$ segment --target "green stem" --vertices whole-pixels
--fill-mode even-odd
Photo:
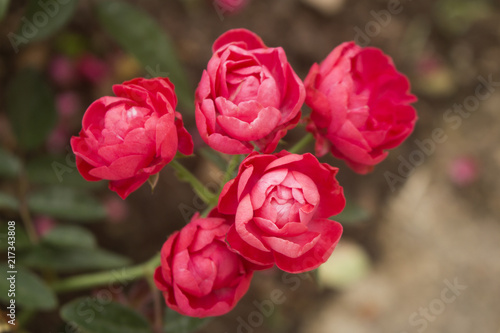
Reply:
[[[38,244],[39,238],[35,228],[33,222],[29,209],[27,201],[27,195],[29,188],[29,183],[24,166],[22,166],[19,177],[19,200],[20,198],[19,213],[20,215],[28,236],[32,244]]]
[[[228,165],[225,173],[222,180],[221,187],[219,193],[221,192],[223,187],[227,182],[233,178],[233,174],[237,167],[240,165],[241,161],[241,155],[233,155]]]
[[[288,150],[290,153],[297,154],[301,152],[308,144],[314,141],[314,137],[313,134],[309,133],[308,133],[300,140],[293,146]]]
[[[177,176],[180,180],[188,182],[192,187],[194,191],[206,204],[210,204],[214,197],[214,194],[207,189],[192,173],[181,164],[175,160],[174,160],[169,163],[169,165],[176,170]]]
[[[240,164],[241,163],[242,155],[233,155],[227,166],[226,172],[225,173],[222,179],[219,190],[217,196],[213,196],[213,197],[210,203],[208,203],[207,208],[202,212],[201,217],[206,217],[211,210],[218,204],[218,200],[224,186],[229,180],[233,178],[233,174],[236,169]]]
[[[156,267],[160,265],[160,253],[156,255],[146,262],[132,267],[125,268],[121,271],[117,270],[113,270],[76,276],[64,279],[56,282],[52,284],[52,289],[57,292],[63,292],[87,289],[98,286],[110,284],[117,280],[118,275],[120,281],[130,281],[153,275]]]

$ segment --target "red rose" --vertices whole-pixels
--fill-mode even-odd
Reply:
[[[264,153],[271,153],[288,130],[296,125],[301,115],[300,110],[305,98],[303,83],[293,71],[282,48],[268,48],[256,34],[244,29],[235,29],[227,32],[218,38],[213,45],[213,55],[209,62],[196,91],[196,124],[203,140],[214,149],[229,154],[249,154],[255,147]]]
[[[224,314],[231,310],[248,289],[253,273],[248,264],[244,259],[229,249],[225,241],[226,233],[230,226],[225,219],[213,217],[201,218],[196,214],[184,228],[170,236],[163,246],[161,252],[161,266],[156,269],[154,277],[156,285],[163,293],[167,305],[181,314],[196,317],[216,316]]]
[[[340,224],[327,218],[341,212],[345,205],[343,190],[335,178],[338,169],[321,163],[311,154],[297,155],[283,151],[275,155],[261,155],[254,153],[248,156],[241,164],[237,177],[225,185],[219,198],[218,209],[221,214],[234,215],[234,223],[228,231],[227,240],[232,249],[251,262],[266,268],[276,265],[282,270],[293,273],[298,273],[314,269],[327,260],[341,236],[342,228]]]
[[[415,110],[409,104],[416,101],[416,97],[409,93],[410,86],[407,78],[396,70],[391,58],[378,49],[372,47],[362,48],[351,42],[342,44],[333,50],[322,63],[313,65],[305,81],[307,95],[306,102],[312,109],[311,120],[308,128],[316,137],[316,154],[321,157],[330,149],[334,156],[344,160],[355,171],[363,174],[369,172],[388,155],[387,151],[401,144],[412,132],[417,118]]]
[[[138,78],[112,87],[116,97],[105,96],[97,100],[89,106],[83,118],[81,131],[78,137],[72,137],[71,145],[76,157],[77,168],[84,178],[89,181],[95,181],[103,179],[110,180],[109,188],[119,194],[123,199],[142,185],[147,180],[149,176],[157,173],[174,158],[177,150],[184,154],[192,154],[193,148],[193,143],[190,135],[183,126],[182,117],[175,109],[177,101],[173,85],[167,78],[144,79]]]

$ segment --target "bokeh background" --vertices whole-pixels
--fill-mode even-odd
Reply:
[[[431,333],[500,332],[500,84],[500,3],[493,0],[250,0],[238,13],[229,13],[208,0],[123,0],[154,21],[171,42],[168,51],[176,56],[185,75],[160,63],[141,63],[155,47],[156,38],[142,39],[142,57],[129,49],[146,24],[133,16],[123,17],[138,35],[113,36],[113,25],[95,7],[100,1],[57,2],[62,8],[37,32],[21,31],[26,19],[33,18],[29,1],[17,0],[9,2],[0,25],[0,128],[1,156],[0,211],[3,223],[11,219],[18,222],[17,254],[26,266],[51,281],[51,270],[68,274],[143,262],[156,253],[170,233],[181,228],[195,211],[205,208],[187,185],[177,180],[169,166],[163,170],[154,193],[145,185],[123,202],[102,183],[85,183],[75,170],[68,139],[79,132],[83,112],[92,101],[111,92],[111,85],[138,76],[180,75],[192,92],[211,55],[211,44],[220,34],[232,28],[245,27],[259,34],[268,46],[282,46],[298,75],[304,79],[312,63],[321,61],[337,44],[354,39],[358,44],[380,48],[392,57],[398,69],[408,76],[419,101],[415,104],[419,117],[415,132],[368,176],[356,175],[340,161],[325,156],[322,160],[340,168],[339,179],[349,201],[348,209],[338,220],[344,223],[345,233],[331,260],[316,273],[290,276],[276,270],[257,273],[249,292],[231,313],[208,322],[199,332],[266,332]],[[95,240],[94,257],[70,249],[72,256],[63,256],[53,248],[70,246],[53,239],[50,248],[31,244],[28,239],[43,237],[55,229],[67,235],[73,232]],[[24,318],[28,332],[67,332],[55,306],[31,312]],[[123,293],[113,293],[112,298],[149,315],[152,298],[144,281],[126,284]],[[222,176],[215,163],[199,151],[196,157],[181,161],[209,185],[217,184]],[[197,134],[192,110],[187,102],[179,107],[197,148],[204,146]],[[100,289],[60,294],[59,305],[77,296],[95,295]],[[288,133],[287,142],[298,141],[305,133],[302,126]],[[279,289],[286,300],[281,304],[270,303],[272,291]],[[34,230],[24,230],[22,222],[27,213],[33,221]],[[38,111],[12,112],[16,108]],[[168,332],[183,331],[172,327]],[[68,225],[76,227],[66,233]]]

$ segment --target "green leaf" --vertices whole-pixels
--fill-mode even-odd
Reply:
[[[6,274],[6,278],[0,279],[0,290],[3,290],[0,294],[0,299],[6,303],[10,302],[10,299],[15,299],[16,305],[26,309],[41,310],[49,310],[54,309],[57,305],[57,298],[53,292],[41,278],[27,269],[16,265],[14,271],[18,272],[14,274],[7,273],[12,270],[4,263],[0,263],[0,270]],[[10,282],[7,278],[12,277],[10,276],[15,275],[15,297],[9,297]]]
[[[31,247],[32,245],[24,229],[16,224],[15,235],[16,238],[15,243],[16,251],[17,251]],[[0,251],[6,251],[9,245],[8,242],[8,226],[7,222],[0,224]]]
[[[3,192],[0,192],[0,209],[17,210],[19,209],[19,203],[18,199],[11,195]]]
[[[8,178],[15,178],[18,174],[21,167],[21,163],[18,158],[2,148],[0,148],[0,176]]]
[[[56,38],[54,46],[58,53],[61,53],[71,58],[77,58],[87,52],[91,48],[89,45],[90,40],[80,33],[71,32],[67,30],[63,30]]]
[[[62,225],[56,227],[43,236],[42,241],[47,244],[57,247],[75,247],[91,249],[96,247],[96,241],[94,235],[86,229],[78,226],[66,226]]]
[[[193,93],[182,66],[176,56],[175,49],[170,39],[156,22],[146,13],[131,5],[121,1],[101,1],[97,3],[97,17],[105,29],[118,43],[122,47],[128,52],[133,55],[144,65],[147,72],[153,77],[163,77],[168,76],[174,84],[176,93],[183,108],[189,110],[193,110]]]
[[[347,199],[345,209],[341,213],[330,218],[332,220],[339,221],[337,222],[348,224],[353,224],[364,221],[370,218],[370,213],[366,210],[358,205]]]
[[[31,211],[38,214],[46,215],[57,218],[66,219],[82,222],[88,222],[102,219],[106,217],[106,210],[103,204],[89,194],[85,192],[70,188],[62,187],[51,187],[32,193],[28,198],[28,205]]]
[[[8,116],[15,134],[17,138],[19,145],[28,150],[36,148],[42,144],[56,123],[57,118],[53,94],[41,74],[32,69],[23,69],[15,76],[8,87],[6,95]]]
[[[61,156],[45,156],[29,161],[26,166],[26,172],[31,183],[53,185],[61,185],[73,187],[93,189],[100,188],[107,184],[103,181],[93,182],[87,181],[80,175],[74,163],[74,156],[69,154],[65,157]]]
[[[61,309],[60,314],[64,321],[70,322],[86,332],[93,333],[148,333],[152,332],[147,321],[142,315],[123,305],[115,302],[104,303],[95,298],[83,297],[74,300],[66,304]]]
[[[164,332],[187,333],[196,332],[210,322],[213,318],[209,317],[203,318],[198,318],[194,317],[184,316],[173,310],[167,308],[165,312],[164,319]]]
[[[36,41],[41,40],[50,36],[56,32],[68,22],[72,17],[77,7],[78,1],[76,0],[57,1],[51,0],[30,0],[25,16],[26,19],[21,26],[17,33],[31,41]]]
[[[129,259],[102,249],[87,248],[79,247],[66,247],[63,249],[60,247],[49,246],[45,244],[41,244],[32,251],[21,258],[21,262],[26,266],[36,268],[42,268],[51,269],[58,272],[70,272],[92,270],[107,269],[121,267],[130,263]]]
[[[8,0],[0,0],[0,21],[2,21],[5,16],[5,15],[7,12],[7,11],[9,4],[10,1]]]

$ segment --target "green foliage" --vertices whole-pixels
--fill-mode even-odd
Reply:
[[[46,244],[40,244],[22,258],[21,262],[25,265],[29,267],[44,269],[50,269],[59,272],[70,272],[92,270],[107,269],[121,267],[130,263],[129,259],[102,249],[92,248],[87,248],[79,246],[53,246]]]
[[[174,84],[176,93],[183,108],[189,110],[193,110],[193,94],[186,76],[179,61],[176,56],[175,48],[169,37],[165,34],[161,27],[146,13],[135,7],[125,2],[117,1],[102,1],[97,3],[97,16],[104,28],[118,43],[122,47],[128,52],[133,55],[141,62],[152,77],[163,77],[168,76]]]
[[[57,247],[64,247],[62,248],[74,247],[91,249],[96,247],[96,241],[94,235],[90,232],[82,227],[70,225],[62,225],[56,227],[48,232],[41,240],[45,243]]]
[[[0,209],[17,210],[19,209],[19,203],[18,199],[11,195],[7,193],[1,192],[0,193]]]
[[[198,148],[197,152],[206,159],[213,163],[219,169],[223,171],[227,169],[228,165],[228,161],[222,157],[222,155],[216,151],[210,148],[204,147],[199,149]]]
[[[434,14],[436,18],[436,24],[448,32],[459,34],[463,34],[477,21],[485,18],[490,14],[492,9],[487,0],[476,0],[472,1],[468,0],[441,0],[434,2]]]
[[[135,311],[121,304],[114,302],[103,302],[97,298],[92,299],[88,297],[83,297],[74,300],[66,304],[61,308],[60,315],[66,321],[72,323],[82,330],[89,333],[148,333],[152,332],[146,319]]]
[[[30,194],[28,198],[28,205],[31,211],[38,214],[46,215],[57,218],[65,219],[82,222],[89,222],[102,219],[106,217],[106,211],[104,205],[89,194],[72,188],[62,187],[50,187],[36,191]]]
[[[51,36],[67,23],[73,16],[78,4],[78,0],[71,0],[60,3],[59,1],[43,0],[30,0],[26,12],[25,16],[34,29],[34,36],[29,40],[34,41],[41,40]],[[23,22],[18,33],[23,36],[23,32],[27,29],[31,30],[27,23]],[[43,20],[44,16],[48,19]]]
[[[17,176],[21,167],[21,163],[18,158],[2,148],[0,148],[0,177],[13,178]]]
[[[4,18],[8,8],[10,1],[8,0],[0,0],[0,22]]]
[[[53,94],[41,74],[32,69],[23,69],[11,81],[6,93],[7,103],[7,110],[9,119],[20,146],[27,150],[36,148],[42,144],[54,126],[57,118]]]
[[[165,311],[164,320],[164,332],[187,333],[192,333],[197,331],[210,322],[212,319],[211,317],[203,318],[199,318],[184,316],[173,310],[167,308]]]
[[[370,216],[369,212],[360,206],[350,200],[346,200],[346,205],[343,211],[339,214],[332,217],[331,216],[331,220],[334,220],[344,224],[353,224],[361,222],[367,220]]]
[[[67,157],[59,156],[43,156],[29,161],[26,166],[26,171],[29,181],[35,184],[62,185],[72,187],[93,189],[104,187],[105,181],[93,182],[86,181],[77,170],[75,164],[73,155],[68,155]]]
[[[11,274],[5,272],[11,271],[5,263],[0,263],[0,270],[8,275],[6,276],[8,277],[0,279],[0,290],[5,291],[5,292],[0,293],[0,299],[6,303],[10,302],[10,299],[15,298],[16,306],[20,306],[25,309],[51,310],[57,306],[57,298],[53,292],[43,280],[29,270],[16,265],[15,271],[18,271],[15,275],[15,297],[9,296],[8,291],[11,282],[7,279]]]
[[[24,229],[20,226],[16,224],[15,235],[16,239],[15,246],[17,251],[31,247],[32,245]],[[6,251],[8,246],[11,246],[7,243],[8,237],[8,225],[6,221],[0,224],[0,251]]]

